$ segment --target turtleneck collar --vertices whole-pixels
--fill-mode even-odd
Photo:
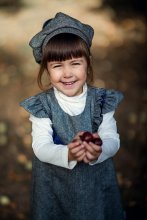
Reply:
[[[53,86],[54,90],[54,93],[57,100],[61,108],[67,113],[71,115],[77,115],[81,113],[84,109],[86,101],[87,93],[87,84],[85,83],[83,87],[83,91],[80,95],[71,97],[65,95],[59,91],[54,87]]]

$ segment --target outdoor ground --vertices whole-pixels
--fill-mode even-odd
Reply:
[[[93,26],[95,32],[92,49],[95,80],[94,85],[101,87],[117,89],[124,93],[124,100],[116,112],[116,118],[121,140],[121,147],[114,159],[123,202],[124,210],[127,220],[142,220],[147,218],[147,159],[146,155],[147,129],[147,73],[146,55],[147,53],[147,32],[146,19],[144,11],[139,11],[125,5],[125,7],[113,8],[107,5],[102,5],[102,0],[42,0],[23,0],[0,0],[0,25],[1,29],[0,40],[0,153],[0,220],[27,220],[29,212],[29,194],[31,174],[31,159],[32,155],[31,140],[31,125],[28,119],[28,115],[23,109],[19,107],[19,102],[25,98],[40,91],[37,86],[36,78],[38,67],[33,58],[31,48],[27,45],[32,36],[38,32],[46,19],[53,17],[59,11],[66,13],[80,20]]]

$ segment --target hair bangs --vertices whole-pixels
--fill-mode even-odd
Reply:
[[[45,60],[49,62],[52,61],[63,61],[74,58],[78,58],[83,56],[88,57],[90,54],[89,50],[86,45],[86,44],[82,39],[77,36],[73,34],[60,34],[60,36],[56,37],[56,36],[51,39],[48,43],[45,49],[44,54]]]
[[[68,60],[73,58],[77,58],[81,57],[85,55],[79,48],[74,49],[73,47],[66,47],[66,49],[62,50],[62,48],[58,48],[60,47],[56,48],[53,52],[53,50],[49,52],[47,56],[47,60],[48,62],[53,61],[63,61]]]

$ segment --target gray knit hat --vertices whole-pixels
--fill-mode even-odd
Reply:
[[[94,34],[94,31],[92,27],[86,24],[80,22],[80,21],[73,18],[67,15],[60,12],[56,14],[54,18],[47,20],[44,24],[41,31],[34,36],[31,40],[29,44],[33,49],[33,54],[37,63],[40,63],[42,59],[42,50],[46,45],[47,43],[52,37],[61,33],[71,33],[76,35],[82,38],[86,43],[88,47],[90,47],[92,43],[92,39]]]

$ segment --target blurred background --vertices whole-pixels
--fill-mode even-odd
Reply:
[[[31,125],[28,119],[28,115],[23,109],[19,107],[19,102],[25,98],[41,91],[37,87],[36,79],[38,67],[33,58],[31,49],[28,44],[30,40],[40,29],[44,21],[54,16],[59,11],[66,13],[94,27],[95,32],[92,49],[95,81],[93,82],[97,86],[112,89],[118,89],[124,93],[124,100],[119,107],[115,115],[118,122],[118,128],[121,140],[121,147],[114,159],[119,183],[126,220],[142,220],[147,219],[147,146],[147,59],[147,6],[146,1],[132,0],[30,0],[0,0],[0,220],[27,220],[29,212],[29,196],[31,172],[32,165],[31,162],[32,153],[31,142]]]

